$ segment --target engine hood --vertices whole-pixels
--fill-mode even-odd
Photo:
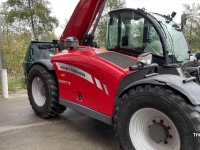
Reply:
[[[120,54],[115,52],[104,50],[97,49],[92,47],[80,46],[76,49],[72,50],[67,49],[60,52],[52,57],[51,60],[52,64],[57,62],[70,65],[78,68],[87,72],[88,72],[96,77],[101,78],[106,83],[108,83],[113,86],[112,88],[116,90],[119,83],[122,78],[127,75],[131,73],[130,72],[128,68],[133,65],[136,65],[137,59],[137,58],[132,57]]]
[[[122,89],[133,81],[133,79],[137,79],[137,77],[142,77],[142,74],[135,74],[135,72],[129,70],[129,66],[135,65],[137,61],[136,58],[120,54],[115,52],[103,50],[96,49],[96,48],[81,46],[74,50],[66,49],[53,56],[51,60],[58,80],[59,88],[59,97],[92,109],[110,116],[113,116],[114,110],[114,103],[116,95]],[[78,95],[82,95],[82,100],[78,100]],[[137,75],[136,77],[131,75]]]

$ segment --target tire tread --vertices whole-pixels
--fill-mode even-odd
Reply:
[[[63,106],[59,104],[58,87],[57,82],[55,76],[55,74],[46,70],[45,68],[40,65],[36,65],[32,67],[29,72],[30,73],[34,71],[38,71],[43,74],[47,81],[49,90],[50,90],[49,94],[51,98],[50,99],[50,103],[48,109],[45,113],[39,114],[31,103],[31,99],[29,95],[29,98],[30,104],[32,107],[32,108],[37,115],[42,118],[48,118],[57,116],[65,111],[66,107]]]
[[[119,117],[120,119],[120,112],[125,105],[130,101],[132,96],[135,94],[143,94],[143,92],[155,93],[160,95],[161,96],[167,97],[171,100],[175,102],[184,112],[188,117],[192,123],[196,131],[196,133],[200,133],[200,106],[194,106],[190,103],[188,103],[188,99],[187,99],[181,94],[175,91],[172,91],[171,89],[164,86],[148,85],[139,85],[141,86],[134,87],[129,89],[119,100],[119,102],[117,106],[116,105],[114,120],[114,128],[116,135],[116,137],[120,144],[120,147],[122,147],[122,144],[121,144],[119,135],[117,129],[117,122]],[[198,140],[200,141],[200,137]]]

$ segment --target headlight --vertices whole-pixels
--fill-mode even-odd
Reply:
[[[152,54],[148,53],[144,53],[138,56],[138,62],[144,64],[142,65],[147,65],[151,64],[152,60]]]

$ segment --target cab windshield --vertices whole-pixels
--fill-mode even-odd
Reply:
[[[145,52],[152,53],[156,58],[163,59],[165,54],[163,44],[166,43],[167,47],[168,54],[171,59],[172,63],[184,61],[189,58],[188,50],[189,51],[187,42],[180,28],[173,21],[169,21],[161,15],[157,14],[150,13],[151,16],[159,26],[165,37],[165,41],[161,41],[161,35],[157,31],[154,24],[148,19],[143,15],[135,11],[131,10],[125,10],[123,11],[114,11],[109,13],[108,20],[107,46],[107,49],[112,50],[120,49],[124,53],[131,50],[131,53],[135,53],[140,54]]]
[[[170,22],[163,17],[159,15],[151,13],[153,14],[150,15],[153,15],[164,33],[166,40],[169,52],[169,55],[173,55],[175,56],[177,61],[180,62],[185,60],[189,58],[188,50],[189,52],[189,50],[187,42],[180,28],[172,21],[170,21]]]

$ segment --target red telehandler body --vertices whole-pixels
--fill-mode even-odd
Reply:
[[[24,71],[27,78],[27,86],[30,103],[33,109],[37,115],[43,118],[54,117],[61,113],[68,107],[78,111],[106,123],[114,126],[117,138],[121,149],[128,150],[198,150],[200,149],[199,137],[193,135],[198,135],[200,128],[200,105],[199,66],[198,60],[200,59],[199,53],[195,55],[194,60],[189,60],[188,47],[187,43],[180,29],[172,20],[175,15],[168,16],[147,12],[143,9],[120,9],[109,12],[108,19],[107,50],[101,50],[94,47],[94,32],[106,2],[105,0],[80,0],[59,41],[48,42],[32,41],[27,52],[24,63]]]

